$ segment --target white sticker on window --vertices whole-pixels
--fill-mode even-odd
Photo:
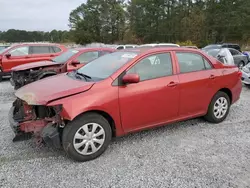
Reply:
[[[133,58],[137,56],[137,54],[133,54],[129,53],[130,54],[124,54],[123,53],[122,58]]]

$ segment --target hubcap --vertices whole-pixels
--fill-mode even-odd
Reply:
[[[227,112],[228,108],[228,102],[226,98],[224,97],[219,97],[221,98],[217,99],[214,105],[214,114],[217,119],[223,118]]]
[[[102,146],[105,140],[105,132],[104,130],[99,124],[95,123],[88,123],[79,128],[75,134],[73,141],[73,144],[75,149],[79,154],[84,155],[90,155],[98,151]]]

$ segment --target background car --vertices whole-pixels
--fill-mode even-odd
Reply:
[[[16,90],[23,86],[32,82],[51,76],[61,73],[68,72],[75,70],[87,64],[88,62],[101,56],[115,51],[114,49],[108,48],[73,48],[52,59],[51,61],[44,61],[36,62],[18,66],[12,68],[11,80],[11,84],[13,85]]]
[[[1,45],[0,43],[0,54],[1,52],[1,51],[11,46],[9,45]]]
[[[241,69],[246,65],[248,64],[248,57],[240,52],[240,51],[237,50],[232,48],[228,48],[234,59],[235,64]]]
[[[208,45],[201,49],[204,50],[214,49],[227,48],[232,48],[237,50],[241,52],[241,49],[239,45],[238,44],[228,43],[225,43],[221,44],[212,44]]]
[[[180,45],[172,43],[153,43],[149,44],[144,44],[139,46],[140,48],[143,47],[143,48],[147,47],[151,48],[149,47],[180,47]]]
[[[207,121],[214,123],[219,123],[225,120],[230,110],[231,105],[238,101],[242,90],[241,73],[237,67],[225,65],[199,50],[172,47],[174,48],[139,48],[114,52],[96,59],[76,71],[62,74],[38,81],[21,88],[14,94],[18,97],[9,111],[9,122],[17,138],[24,134],[31,134],[35,132],[38,137],[47,143],[51,143],[58,147],[63,147],[68,156],[77,161],[88,161],[99,157],[107,148],[111,141],[112,137],[120,136],[137,131],[157,127],[178,121],[204,116]]]
[[[243,67],[242,72],[242,82],[246,85],[250,87],[250,64],[247,64],[247,65]]]
[[[16,44],[4,49],[0,52],[0,80],[1,82],[3,76],[10,75],[11,73],[11,68],[15,67],[16,66],[33,62],[37,61],[46,60],[50,60],[55,57],[67,50],[65,46],[57,44],[49,43],[48,44],[44,43],[26,43],[24,44]]]
[[[228,51],[230,50],[226,48],[222,48],[220,49],[209,49],[205,51],[207,54],[215,58],[221,62],[226,65],[235,65],[234,59],[230,51]]]
[[[131,44],[127,44],[125,45],[119,45],[114,48],[118,50],[133,48],[135,48],[139,45]]]
[[[198,47],[196,46],[180,46],[183,47],[195,49],[198,49]]]

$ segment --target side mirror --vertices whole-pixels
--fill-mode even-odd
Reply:
[[[71,65],[76,66],[76,65],[80,64],[80,62],[76,60],[73,60],[71,63]]]
[[[129,84],[136,83],[140,82],[140,78],[138,74],[127,74],[123,76],[122,81],[124,84]]]
[[[8,53],[6,54],[5,55],[6,58],[10,58],[11,56],[12,55]]]

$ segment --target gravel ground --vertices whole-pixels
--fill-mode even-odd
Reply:
[[[56,150],[44,146],[38,148],[32,140],[16,143],[12,143],[13,134],[8,124],[7,115],[9,109],[14,98],[13,90],[8,81],[0,83],[0,187],[81,187],[100,187],[104,188],[109,187],[155,187],[214,187],[218,188],[231,187],[250,187],[250,118],[249,114],[250,108],[250,88],[243,88],[241,99],[231,109],[229,116],[223,123],[216,125],[208,123],[201,119],[196,119],[130,135],[120,138],[114,140],[104,155],[93,161],[82,163],[77,163],[70,160],[65,156],[63,150]]]

